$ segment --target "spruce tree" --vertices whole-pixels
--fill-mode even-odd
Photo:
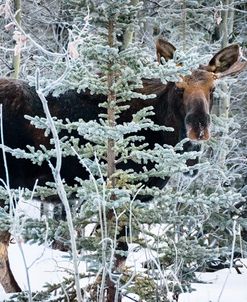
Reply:
[[[70,203],[76,235],[77,250],[83,251],[77,259],[87,263],[88,269],[80,278],[91,274],[98,277],[90,286],[83,288],[84,297],[89,294],[91,301],[117,301],[132,292],[149,301],[172,301],[168,294],[189,290],[189,283],[194,277],[194,271],[205,266],[207,262],[222,254],[229,256],[238,210],[234,206],[243,199],[234,187],[238,176],[232,168],[234,149],[239,146],[234,137],[238,125],[232,120],[214,117],[215,135],[209,143],[203,145],[200,154],[200,163],[191,168],[186,165],[187,159],[198,157],[198,152],[181,153],[182,143],[174,148],[157,144],[152,149],[137,133],[142,129],[170,131],[171,129],[154,125],[151,119],[153,109],[148,107],[134,114],[130,122],[120,123],[120,116],[129,106],[132,98],[142,98],[143,102],[154,96],[142,94],[142,79],[159,78],[164,82],[176,80],[200,63],[199,58],[193,54],[177,52],[175,59],[164,66],[156,64],[154,53],[142,45],[143,24],[151,19],[143,10],[142,4],[137,1],[98,0],[84,1],[71,0],[62,3],[58,15],[66,21],[66,33],[63,37],[66,42],[59,50],[64,52],[62,56],[43,54],[41,49],[36,53],[35,60],[41,71],[39,81],[33,74],[28,78],[31,84],[39,83],[43,95],[52,92],[55,97],[68,90],[87,91],[97,96],[105,95],[100,111],[99,119],[86,122],[82,120],[74,121],[53,119],[56,129],[60,136],[60,146],[63,156],[74,156],[83,169],[89,172],[88,180],[78,178],[75,186],[63,185],[67,198],[73,197]],[[46,221],[39,221],[24,217],[20,217],[22,227],[20,236],[33,242],[44,243],[47,239],[50,244],[71,251],[70,237],[67,222],[50,218]],[[152,20],[158,25],[166,23],[167,29],[160,29],[178,42],[182,32],[188,42],[195,25],[194,8],[201,7],[194,1],[173,4],[174,12],[180,11],[176,18],[166,13],[167,1],[160,1],[158,17]],[[120,249],[127,244],[151,253],[144,271],[137,272],[132,268],[121,268],[119,264],[130,252]],[[57,156],[55,148],[48,150],[42,146],[38,151],[32,145],[26,150],[12,150],[15,156],[29,158],[36,164],[46,160],[54,160]],[[53,182],[44,187],[37,186],[34,192],[21,192],[22,198],[34,197],[45,198],[58,193],[57,183]],[[163,190],[143,186],[143,182],[157,175],[162,178],[172,177]],[[1,212],[1,224],[14,235],[16,231],[12,213],[3,208]],[[59,284],[47,285],[46,291],[36,296],[37,301],[48,299],[55,302],[54,292],[60,288]],[[47,118],[27,117],[33,125],[50,133],[50,129],[46,129]],[[75,280],[73,275],[64,281],[71,301],[76,297],[74,286]],[[140,171],[123,169],[129,158],[144,166]],[[133,32],[132,41],[123,46],[123,38],[130,27]],[[193,43],[203,38],[209,38],[205,29],[194,36]],[[84,146],[73,136],[74,132],[88,142]],[[2,188],[1,197],[9,201],[9,192]],[[147,204],[140,201],[143,195],[153,196]],[[183,15],[183,3],[187,3],[188,15]],[[92,224],[97,226],[92,234],[87,231]],[[14,190],[11,196],[20,196],[20,191]],[[62,288],[59,299],[66,299]],[[237,222],[244,224],[243,220],[237,218]],[[178,29],[174,35],[174,27]],[[151,3],[145,2],[146,7]],[[180,67],[181,60],[184,65]]]

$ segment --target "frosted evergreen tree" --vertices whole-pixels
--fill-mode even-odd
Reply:
[[[60,143],[63,156],[74,156],[82,168],[90,172],[87,180],[78,178],[75,186],[64,185],[67,197],[73,196],[75,201],[71,201],[71,209],[73,216],[73,224],[77,234],[76,240],[77,250],[82,250],[79,260],[88,262],[88,272],[100,277],[89,287],[83,289],[85,294],[90,292],[92,301],[113,301],[113,296],[118,297],[133,292],[149,301],[155,301],[157,295],[165,301],[169,301],[168,292],[178,293],[187,290],[194,271],[225,251],[229,256],[236,218],[231,214],[236,212],[234,205],[243,198],[236,191],[230,182],[238,176],[231,172],[231,158],[226,166],[227,155],[237,146],[234,136],[237,125],[231,120],[228,130],[224,126],[226,121],[215,118],[215,128],[216,138],[209,142],[209,146],[203,146],[206,152],[199,165],[192,168],[187,167],[186,160],[195,157],[198,153],[175,153],[181,148],[181,144],[175,148],[157,145],[151,150],[137,133],[142,129],[161,130],[151,121],[152,108],[148,107],[135,114],[130,122],[120,123],[119,117],[128,107],[132,98],[141,98],[145,101],[154,96],[142,95],[142,79],[159,78],[164,82],[177,80],[180,75],[187,73],[189,69],[199,63],[198,57],[178,52],[178,57],[164,66],[158,66],[151,51],[142,46],[142,26],[146,16],[142,9],[142,4],[137,1],[93,1],[67,1],[61,5],[62,9],[60,17],[66,15],[69,29],[66,35],[68,39],[63,49],[68,51],[66,56],[51,57],[47,55],[34,57],[41,70],[38,83],[42,87],[44,95],[52,92],[56,96],[70,89],[81,91],[89,91],[96,96],[105,95],[99,120],[86,122],[81,120],[75,122],[53,119],[58,133],[63,134]],[[22,235],[27,240],[42,243],[46,241],[61,245],[64,249],[71,250],[67,221],[48,219],[49,231],[45,222],[23,218],[25,222]],[[128,252],[119,248],[121,243],[136,243],[138,248],[145,248],[156,255],[148,264],[145,273],[137,273],[119,266],[122,258],[127,256]],[[15,154],[20,157],[30,158],[36,164],[42,161],[54,159],[57,155],[54,149],[48,150],[44,148],[37,150],[30,146],[29,151],[15,150]],[[162,178],[172,177],[169,184],[162,190],[144,187],[143,182],[157,175]],[[32,195],[44,198],[57,194],[57,187],[53,182],[44,187],[37,187]],[[143,170],[139,171],[127,170],[121,167],[130,158],[143,165]],[[37,296],[37,300],[52,299],[53,292],[61,287],[56,284],[47,286],[47,291]],[[74,281],[73,276],[64,283],[71,300],[75,298]],[[4,209],[1,213],[5,229],[13,229],[12,218]],[[30,121],[38,128],[46,128],[47,120],[29,116]],[[70,134],[74,131],[88,141],[84,146]],[[143,195],[155,196],[147,203],[141,203],[139,198]],[[92,224],[97,224],[96,230],[91,234],[85,231]],[[132,30],[131,39],[123,41],[127,29]],[[29,77],[30,83],[37,84],[37,77]],[[184,64],[182,68],[177,66],[180,59]],[[191,1],[191,14],[196,3]],[[126,229],[126,233],[119,238],[119,233]],[[2,196],[8,196],[8,192],[2,190]],[[25,191],[24,196],[30,196],[31,192]],[[222,158],[219,147],[225,152]],[[193,176],[193,169],[197,169],[198,173]],[[163,272],[167,269],[171,272],[167,275]],[[61,299],[65,298],[61,288]],[[208,161],[209,153],[214,155]],[[161,127],[165,131],[171,130]],[[159,18],[155,21],[160,24]]]
[[[126,28],[132,25],[134,30],[136,26],[135,22],[140,5],[133,5],[127,1],[96,1],[97,8],[92,15],[92,20],[87,8],[78,6],[72,2],[72,7],[76,7],[77,16],[84,17],[84,22],[89,23],[90,29],[85,31],[85,23],[74,23],[70,31],[70,40],[68,44],[68,55],[65,61],[63,56],[58,56],[55,61],[41,59],[39,68],[45,70],[44,76],[38,74],[34,79],[38,91],[41,84],[44,88],[43,94],[53,90],[53,94],[57,95],[69,89],[83,90],[88,89],[95,95],[105,95],[102,112],[99,120],[86,122],[82,120],[76,122],[53,120],[57,130],[69,133],[59,141],[59,147],[62,151],[64,156],[75,156],[81,164],[83,169],[87,169],[91,177],[87,180],[78,178],[76,187],[63,186],[69,196],[74,195],[77,201],[72,206],[74,221],[74,227],[80,235],[83,229],[89,224],[100,221],[99,230],[92,236],[77,236],[77,249],[82,249],[90,252],[84,260],[89,261],[92,271],[99,272],[100,278],[93,291],[101,302],[105,294],[105,285],[108,289],[106,296],[107,301],[112,301],[113,297],[120,294],[133,277],[126,275],[125,280],[119,274],[119,262],[127,251],[119,249],[119,242],[133,242],[134,238],[132,232],[140,231],[138,224],[129,222],[141,215],[144,209],[148,210],[149,206],[142,205],[136,196],[146,194],[150,195],[157,194],[157,189],[141,187],[142,181],[158,175],[163,179],[177,171],[188,170],[186,164],[189,154],[176,154],[172,148],[168,149],[164,146],[155,146],[152,151],[137,133],[142,129],[162,130],[172,131],[155,125],[150,118],[152,114],[152,108],[148,107],[134,114],[131,121],[118,124],[120,113],[127,109],[132,98],[140,98],[147,99],[154,96],[141,95],[142,78],[160,78],[164,81],[177,79],[176,69],[176,62],[172,63],[165,68],[155,63],[153,58],[142,49],[137,41],[129,47],[122,47],[118,37],[124,36]],[[30,158],[36,164],[58,156],[56,149],[48,150],[44,147],[37,151],[30,145],[29,152],[22,150],[14,150],[13,154],[18,157]],[[70,248],[67,224],[50,220],[49,225],[50,238],[63,238],[64,244]],[[26,233],[26,238],[41,242],[45,239],[42,231],[46,224],[40,222],[37,230],[37,222],[27,220],[25,225]],[[60,185],[52,183],[47,187],[36,187],[33,196],[46,197],[60,192]],[[140,171],[126,170],[119,165],[130,159],[144,165]],[[38,128],[45,128],[49,121],[35,117],[27,117]],[[74,130],[88,141],[87,145],[80,145],[78,140],[68,134]],[[130,226],[131,234],[120,239],[118,233],[124,230],[124,226]],[[46,69],[54,70],[53,78],[47,79]],[[179,67],[181,74],[188,72],[189,66]],[[161,155],[165,160],[166,165],[160,162]],[[96,207],[99,211],[98,215],[94,215]],[[177,164],[181,160],[180,165],[174,165],[174,160]],[[57,74],[62,74],[57,81]],[[152,169],[145,168],[151,165]]]

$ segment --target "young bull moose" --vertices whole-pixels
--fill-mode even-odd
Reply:
[[[221,77],[233,74],[242,70],[247,64],[240,62],[240,51],[238,45],[232,45],[221,50],[210,60],[209,64],[192,71],[191,75],[183,77],[179,83],[170,82],[165,85],[158,80],[143,80],[143,87],[142,92],[145,94],[156,93],[156,98],[146,100],[136,99],[131,100],[129,109],[122,113],[119,122],[131,121],[133,114],[144,107],[152,105],[154,109],[154,114],[151,118],[156,124],[175,128],[173,132],[160,131],[156,132],[149,130],[140,133],[151,147],[156,143],[162,145],[166,144],[174,146],[186,136],[192,141],[201,142],[210,138],[210,112],[212,105],[212,94],[215,80]],[[7,147],[14,149],[26,149],[27,144],[36,148],[42,145],[50,147],[49,137],[44,136],[43,130],[38,129],[31,125],[24,115],[39,116],[44,116],[41,101],[33,88],[23,81],[10,79],[0,79],[0,102],[3,107],[3,126],[4,142]],[[56,98],[49,94],[47,98],[51,115],[61,119],[67,118],[71,121],[76,121],[81,118],[85,121],[96,120],[103,109],[98,104],[105,101],[107,97],[96,95],[91,95],[89,91],[78,93],[74,91],[69,91]],[[54,180],[49,167],[45,161],[41,166],[33,165],[28,159],[17,159],[7,152],[7,159],[10,188],[26,187],[32,189],[37,178],[39,185],[43,185],[48,181]],[[6,255],[0,259],[0,281],[8,292],[19,290],[10,271],[6,253],[9,235],[3,231],[0,235],[0,255]],[[61,175],[70,186],[75,182],[74,178],[78,176],[85,180],[88,176],[71,156],[63,159]],[[171,59],[175,50],[174,46],[166,41],[159,39],[157,43],[158,62]],[[157,186],[161,188],[165,185],[165,180],[152,178],[147,185],[152,186]],[[6,180],[4,161],[1,154],[0,161],[0,179]],[[134,162],[128,162],[129,167],[137,168]],[[82,138],[81,145],[85,142]],[[6,286],[6,283],[13,286]]]

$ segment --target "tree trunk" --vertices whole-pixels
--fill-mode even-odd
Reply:
[[[116,105],[117,97],[113,87],[117,79],[117,75],[112,69],[114,62],[109,62],[108,67],[107,83],[108,87],[108,95],[107,100],[108,104],[107,113],[107,117],[108,125],[113,128],[116,126]],[[114,175],[116,171],[116,158],[115,147],[116,143],[114,139],[109,138],[107,144],[107,186],[114,189],[116,186],[116,178]],[[107,294],[106,301],[109,302],[121,301],[121,296],[116,288],[116,284],[110,279],[110,275],[107,278]],[[127,48],[133,39],[134,33],[133,27],[130,24],[126,29],[123,35],[123,39],[122,50]],[[115,23],[114,18],[109,20],[108,27],[108,44],[110,48],[114,47]],[[123,262],[122,257],[117,254],[116,253],[114,265],[112,267],[113,271],[118,271],[120,266]],[[122,246],[126,252],[127,243],[118,242],[119,237],[118,236],[116,246],[117,246],[116,250],[122,250]],[[109,210],[106,217],[107,220],[114,220],[115,216],[113,210]],[[131,0],[129,5],[137,5],[140,0]],[[116,196],[113,192],[110,198],[112,201],[116,200]],[[120,233],[124,230],[122,229]]]
[[[107,78],[108,86],[108,94],[107,103],[108,101],[107,115],[108,123],[110,127],[115,127],[116,123],[115,111],[116,93],[112,90],[115,80],[115,73],[111,70],[113,62],[109,62],[108,69],[108,74]],[[107,187],[115,188],[116,184],[116,180],[114,176],[116,169],[116,164],[115,143],[114,139],[109,138],[107,146]],[[110,276],[107,276],[107,294],[106,301],[111,302],[115,301],[116,289],[115,284],[110,278]],[[114,21],[110,19],[108,29],[108,44],[111,48],[114,46]],[[114,215],[112,210],[110,210],[107,215],[107,220],[113,219]],[[115,200],[116,196],[112,193],[111,200]],[[116,262],[113,266],[113,270],[116,270]]]
[[[225,8],[223,12],[222,13],[222,20],[220,28],[221,36],[221,47],[223,48],[228,46],[230,35],[233,31],[234,15],[233,4],[233,0],[225,0],[224,3]],[[229,113],[230,99],[230,93],[226,84],[225,83],[221,83],[221,89],[224,94],[224,98],[220,99],[219,110],[219,115],[222,116],[228,117]]]
[[[233,31],[234,16],[234,12],[233,8],[234,8],[233,0],[224,0],[223,3],[224,5],[224,9],[222,13],[222,21],[220,25],[221,43],[221,47],[223,48],[228,46],[230,37]],[[226,82],[222,81],[219,86],[222,92],[221,93],[222,97],[220,97],[219,102],[219,109],[218,111],[220,116],[228,118],[229,117],[230,99],[231,91],[230,93],[229,88]],[[219,161],[222,166],[226,165],[225,164],[226,156],[226,150],[222,149],[219,156]]]
[[[123,42],[122,49],[127,49],[130,43],[132,43],[134,34],[133,26],[129,25],[126,29],[123,35]],[[138,4],[139,2],[139,0],[131,0],[130,4],[134,6]]]
[[[182,45],[183,51],[185,51],[187,42],[186,39],[186,35],[187,19],[186,2],[186,0],[183,0],[182,17],[182,39],[183,43]]]
[[[223,48],[227,46],[228,44],[229,35],[228,30],[228,9],[225,8],[222,12],[222,22],[220,24],[221,43],[221,45],[222,49]],[[227,6],[229,5],[229,0],[224,0],[224,5]]]
[[[224,6],[224,10],[222,12],[222,22],[220,23],[221,47],[223,48],[227,46],[229,42],[230,36],[231,35],[233,31],[234,15],[234,7],[233,0],[224,0],[223,2]]]
[[[14,55],[13,60],[13,66],[14,70],[13,77],[16,79],[18,79],[20,70],[20,53]],[[17,11],[16,18],[15,17],[17,24],[21,25],[21,0],[15,0],[14,3],[16,13]]]
[[[228,86],[225,82],[221,82],[219,85],[220,88],[222,92],[223,96],[220,98],[219,103],[219,108],[218,113],[219,111],[219,116],[222,116],[228,118],[229,116],[230,99],[230,95],[231,93]]]
[[[10,233],[6,231],[2,231],[4,232],[0,232],[0,282],[4,289],[6,293],[21,292],[21,289],[17,283],[12,273],[9,262],[8,255],[8,249],[10,237]]]

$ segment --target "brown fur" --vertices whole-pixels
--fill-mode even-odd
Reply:
[[[0,234],[0,283],[3,287],[6,293],[21,292],[21,289],[17,283],[15,279],[11,270],[8,255],[8,249],[10,238],[10,233],[6,231],[1,231]]]
[[[131,121],[133,114],[144,107],[153,106],[154,114],[151,118],[156,125],[174,127],[174,132],[154,131],[145,128],[136,134],[143,136],[151,149],[157,143],[161,145],[165,144],[174,146],[183,138],[187,136],[192,140],[199,141],[210,139],[210,120],[209,115],[212,104],[212,91],[217,74],[210,70],[225,71],[226,67],[234,64],[239,53],[239,47],[231,46],[216,54],[209,63],[209,71],[205,68],[192,71],[191,75],[183,78],[181,82],[164,84],[158,79],[143,79],[143,87],[137,91],[146,95],[155,94],[151,99],[142,100],[137,98],[130,101],[130,108],[122,113],[118,122],[122,123]],[[3,105],[3,115],[5,144],[11,148],[19,148],[28,151],[26,144],[39,148],[40,143],[50,149],[49,138],[43,136],[43,130],[36,129],[25,119],[23,115],[44,116],[41,103],[34,89],[24,82],[10,79],[0,79],[0,101]],[[99,114],[106,112],[98,104],[106,101],[106,96],[98,95],[91,95],[89,91],[78,93],[74,91],[69,91],[55,99],[51,94],[47,97],[50,110],[52,115],[60,119],[68,118],[72,121],[76,121],[81,118],[87,121],[99,119]],[[8,162],[11,187],[23,186],[31,188],[38,177],[40,186],[53,179],[47,161],[41,167],[35,166],[28,160],[14,158],[8,154]],[[74,178],[79,175],[83,180],[89,176],[76,161],[70,157],[63,160],[62,175],[71,186],[75,183]],[[157,52],[167,60],[171,59],[176,48],[169,42],[159,39],[157,43]],[[142,171],[142,165],[130,161],[120,168],[132,168],[138,171]],[[0,178],[6,179],[2,160],[0,160]],[[81,145],[86,143],[84,138],[78,137]],[[158,186],[162,187],[165,182],[159,182]],[[60,133],[62,137],[68,133]],[[72,134],[78,136],[76,132]]]
[[[143,88],[137,91],[146,94],[157,94],[151,100],[131,99],[129,109],[122,113],[118,122],[122,123],[131,121],[134,113],[147,106],[153,106],[154,114],[151,118],[155,124],[162,126],[169,126],[174,128],[174,132],[158,131],[153,131],[149,129],[140,130],[137,134],[144,137],[150,151],[156,144],[174,146],[186,136],[192,140],[197,141],[207,140],[210,136],[210,120],[209,115],[212,104],[212,89],[218,72],[227,72],[239,58],[239,46],[229,46],[218,53],[213,57],[207,66],[203,66],[198,70],[192,71],[191,75],[183,78],[181,82],[162,84],[160,80],[153,79],[149,80],[143,80]],[[8,79],[0,79],[0,102],[3,106],[3,125],[5,144],[12,149],[19,148],[28,151],[26,146],[30,145],[38,148],[40,144],[50,147],[49,139],[43,136],[43,130],[38,130],[29,124],[23,115],[44,116],[42,106],[38,96],[33,88],[26,83],[21,81]],[[106,101],[106,96],[98,95],[91,95],[89,91],[78,93],[74,91],[69,91],[55,99],[51,94],[47,97],[50,110],[52,115],[64,120],[66,118],[73,122],[81,118],[85,121],[98,120],[101,113],[106,113],[99,104]],[[7,161],[11,188],[25,187],[32,189],[37,178],[40,185],[44,185],[48,181],[52,181],[53,177],[47,162],[43,162],[41,166],[33,165],[28,159],[17,159],[7,152]],[[11,273],[7,255],[7,248],[9,240],[9,234],[1,233],[0,238],[0,265],[2,269],[0,280],[2,284],[11,284],[11,288],[6,287],[6,291],[20,290]],[[66,180],[67,184],[72,185],[76,184],[75,178],[88,179],[88,173],[81,166],[76,158],[67,157],[62,160],[61,176]],[[169,42],[159,39],[157,43],[157,54],[159,63],[162,56],[166,60],[171,59],[176,48]],[[117,168],[124,169],[131,169],[139,173],[143,173],[143,165],[132,160],[119,164]],[[166,184],[167,179],[162,179],[158,177],[153,177],[143,184],[150,187],[155,186],[161,188]],[[6,177],[2,153],[0,153],[0,178],[4,181]],[[82,146],[88,142],[76,133],[72,133],[77,136]],[[150,161],[145,168],[150,169],[154,168],[154,164]],[[192,148],[188,142],[184,147],[185,151]],[[148,195],[146,200],[151,199]]]
[[[176,49],[172,44],[165,40],[161,38],[158,38],[156,42],[156,49],[157,59],[158,63],[161,63],[161,59],[162,57],[167,61],[173,58],[173,55]]]

